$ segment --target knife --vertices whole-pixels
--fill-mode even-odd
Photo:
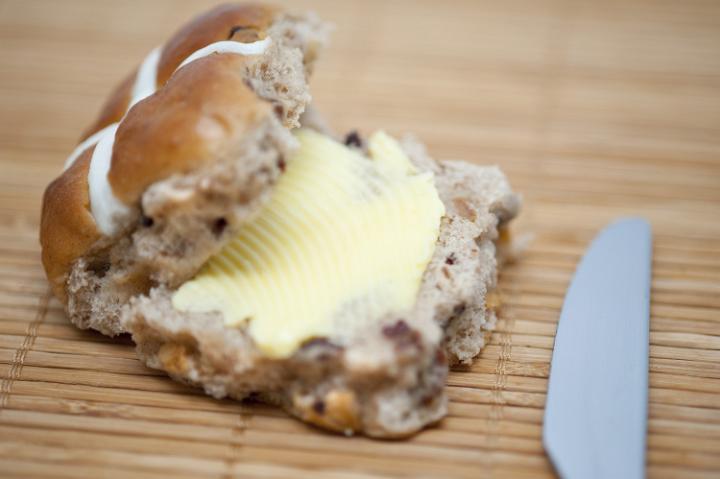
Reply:
[[[565,479],[590,478],[644,478],[647,419],[649,330],[649,308],[651,273],[652,237],[650,226],[644,219],[623,219],[609,225],[596,237],[578,266],[565,298],[558,325],[551,364],[543,431],[543,444],[559,476]]]

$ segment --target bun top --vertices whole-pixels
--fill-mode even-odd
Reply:
[[[113,92],[103,106],[97,119],[82,135],[83,140],[107,126],[120,120],[129,108],[143,67],[153,66],[155,80],[153,90],[166,84],[170,77],[183,62],[200,49],[217,42],[228,41],[246,43],[254,43],[267,37],[267,31],[280,10],[274,7],[251,4],[226,4],[217,7],[195,18],[180,29],[161,47],[151,52],[139,68],[130,73]]]
[[[141,196],[152,183],[177,174],[185,174],[210,163],[228,159],[248,132],[264,123],[281,121],[287,125],[293,121],[287,117],[277,118],[283,113],[253,91],[247,78],[250,67],[270,53],[273,41],[269,31],[280,12],[274,7],[247,5],[222,5],[198,17],[183,27],[163,46],[151,51],[141,65],[116,88],[103,107],[97,119],[82,137],[82,141],[67,159],[63,173],[49,185],[44,194],[40,234],[43,263],[55,293],[61,300],[66,301],[65,282],[73,262],[85,254],[99,242],[108,244],[125,233],[139,214],[138,207]]]

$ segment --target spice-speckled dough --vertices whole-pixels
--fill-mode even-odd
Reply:
[[[262,353],[243,325],[228,326],[219,312],[182,312],[173,307],[171,296],[263,208],[298,145],[290,130],[302,125],[330,135],[316,111],[304,112],[311,98],[307,81],[328,29],[313,15],[294,15],[272,7],[233,4],[217,7],[186,25],[161,48],[156,75],[156,92],[127,109],[140,74],[135,72],[117,88],[83,139],[119,121],[112,148],[106,194],[112,194],[127,210],[117,221],[117,232],[105,235],[97,227],[88,195],[90,171],[97,156],[94,143],[79,151],[73,164],[48,186],[44,196],[41,234],[43,264],[56,296],[65,304],[72,323],[110,335],[130,332],[141,360],[181,381],[199,386],[214,397],[256,398],[277,404],[304,421],[332,430],[381,437],[404,437],[441,418],[447,410],[444,386],[449,364],[472,361],[484,344],[484,333],[494,325],[499,242],[507,222],[517,214],[519,201],[498,168],[432,160],[419,142],[407,137],[401,146],[418,172],[431,172],[445,213],[440,222],[439,236],[413,302],[405,314],[387,314],[360,325],[354,324],[302,342],[300,347],[279,358]],[[177,69],[184,59],[211,43],[230,40],[249,44],[267,39],[267,49],[253,55],[213,54]],[[364,155],[363,137],[350,134],[347,143]]]

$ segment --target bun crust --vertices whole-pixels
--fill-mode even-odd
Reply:
[[[138,72],[136,68],[118,85],[110,95],[102,107],[97,119],[91,126],[87,128],[81,137],[80,141],[84,140],[103,128],[111,124],[119,121],[127,111],[131,96],[131,92]]]
[[[183,60],[199,49],[214,42],[231,39],[242,42],[250,42],[266,37],[268,29],[280,10],[274,7],[251,4],[225,4],[214,8],[190,21],[171,37],[164,46],[158,65],[156,86],[164,85]],[[84,133],[81,141],[110,124],[119,121],[128,109],[132,89],[137,73],[137,68],[117,86],[102,107],[97,119]],[[231,37],[230,33],[234,29],[238,32]]]
[[[93,218],[89,211],[89,200],[87,179],[92,149],[88,149],[61,176],[48,185],[43,197],[43,209],[40,228],[40,239],[42,250],[42,261],[53,292],[63,303],[67,302],[65,282],[72,263],[93,245],[100,237]]]
[[[239,5],[235,4],[228,4],[219,6],[198,17],[183,27],[165,44],[160,60],[158,71],[158,83],[163,84],[170,77],[177,66],[192,53],[206,45],[219,41],[232,39],[236,41],[248,43],[265,38],[267,32],[279,10],[273,7],[250,4]]]
[[[137,259],[141,248],[152,249],[136,235],[139,223],[151,223],[168,234],[162,241],[166,251],[174,236],[195,235],[201,202],[211,215],[229,224],[228,232],[260,201],[281,171],[282,160],[294,143],[286,128],[295,125],[310,98],[307,86],[308,71],[326,32],[315,17],[289,15],[274,7],[230,4],[217,7],[183,26],[162,48],[156,65],[151,65],[150,96],[132,100],[150,57],[113,91],[92,126],[83,134],[83,151],[75,151],[76,160],[49,185],[44,195],[40,234],[44,266],[56,296],[68,307],[72,320],[79,302],[68,297],[69,278],[79,262],[103,275],[113,247],[127,237],[134,243],[135,253],[112,253],[119,256],[130,254],[134,270],[130,275],[140,292],[159,281],[164,265]],[[224,190],[194,195],[184,203],[196,202],[195,208],[170,208],[179,201],[178,180],[201,181],[200,176],[221,174],[212,165],[234,162],[235,172],[225,180]],[[91,166],[95,161],[97,140],[116,124],[107,173],[100,176],[105,185],[93,184]],[[183,65],[187,58],[214,42],[264,46],[248,54],[210,54]],[[92,205],[93,190],[110,197],[115,209],[99,218]],[[194,263],[202,262],[216,247],[208,243],[194,252],[183,251]],[[160,188],[157,184],[176,177],[172,188]],[[118,224],[110,233],[100,222]],[[120,220],[112,213],[120,208],[125,215]],[[118,333],[122,329],[100,327],[105,332]],[[154,253],[165,254],[156,244]],[[88,328],[86,320],[75,322]],[[249,154],[254,147],[261,154]],[[150,216],[150,210],[163,218]]]
[[[222,5],[191,21],[158,50],[154,50],[114,91],[61,174],[45,190],[40,232],[43,264],[55,294],[66,307],[70,320],[80,328],[92,328],[110,336],[131,332],[139,357],[150,367],[161,369],[176,379],[202,387],[210,396],[242,399],[251,395],[278,405],[307,422],[335,431],[383,437],[403,437],[444,416],[447,400],[443,390],[449,364],[470,362],[484,345],[485,332],[493,328],[498,300],[494,292],[505,224],[518,213],[519,200],[498,168],[432,160],[419,143],[407,138],[402,146],[419,171],[432,171],[445,211],[433,256],[424,273],[414,307],[401,318],[391,315],[371,319],[370,326],[350,325],[334,337],[318,337],[306,341],[288,357],[270,358],[260,351],[245,327],[226,327],[221,313],[185,313],[172,308],[172,293],[220,250],[266,201],[297,144],[289,129],[303,122],[314,129],[327,130],[317,113],[308,112],[300,119],[310,101],[307,80],[326,35],[326,27],[311,15],[294,15],[259,5]],[[197,55],[215,47],[222,54]]]
[[[146,188],[157,181],[177,173],[184,174],[209,163],[227,159],[242,137],[264,119],[273,115],[271,106],[257,97],[244,82],[245,57],[237,55],[213,55],[195,61],[177,71],[160,91],[132,107],[118,129],[108,178],[116,196],[127,205],[135,203]]]

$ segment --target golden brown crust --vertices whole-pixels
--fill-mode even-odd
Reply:
[[[157,85],[164,85],[181,62],[195,51],[214,42],[231,39],[242,42],[251,42],[265,37],[266,32],[278,10],[274,7],[250,4],[225,4],[215,8],[193,20],[182,28],[164,45],[158,68]],[[127,110],[134,81],[137,74],[137,68],[113,90],[101,109],[98,118],[82,135],[81,141],[112,123],[120,121]]]
[[[270,104],[259,99],[245,83],[243,74],[246,58],[238,55],[213,55],[195,61],[181,69],[158,92],[139,103],[130,111],[118,129],[108,179],[117,198],[127,204],[135,203],[149,185],[174,173],[183,173],[228,156],[227,148],[236,145],[248,130],[258,125],[260,121],[272,115]]]
[[[178,71],[162,89],[139,103],[128,113],[117,131],[108,180],[116,197],[128,205],[135,204],[148,186],[175,173],[185,173],[209,163],[227,158],[246,132],[273,115],[271,105],[257,97],[245,83],[243,74],[246,58],[238,55],[213,55],[195,61]],[[57,297],[66,303],[65,280],[73,262],[87,252],[100,236],[89,208],[88,169],[94,148],[87,148],[75,163],[47,187],[44,197],[40,237],[43,250],[43,263]]]
[[[81,141],[84,140],[94,133],[111,124],[120,121],[125,113],[129,103],[134,82],[137,75],[137,68],[123,80],[115,89],[109,98],[105,102],[97,119],[90,127],[86,129],[82,136]]]
[[[89,249],[100,237],[89,209],[89,199],[87,178],[90,161],[94,148],[88,148],[75,162],[74,164],[48,186],[43,197],[43,206],[40,230],[40,240],[42,248],[42,261],[55,295],[63,302],[66,302],[65,280],[72,263]]]
[[[213,55],[195,61],[173,74],[178,65],[195,50],[219,40],[251,41],[265,37],[265,30],[273,20],[276,9],[254,5],[222,5],[197,18],[184,27],[164,46],[158,72],[158,85],[163,85],[157,92],[136,105],[126,114],[137,71],[132,72],[113,92],[104,105],[97,119],[85,133],[83,139],[112,123],[122,120],[116,135],[108,180],[116,197],[128,205],[135,204],[148,186],[175,173],[184,173],[228,156],[246,132],[273,114],[270,104],[260,99],[246,84],[244,78],[246,57],[236,55]],[[44,195],[40,237],[43,250],[43,262],[54,291],[59,299],[66,304],[65,280],[74,261],[86,253],[101,236],[89,208],[88,183],[87,176],[93,148],[87,148],[75,163],[48,186]]]
[[[277,10],[271,7],[252,4],[225,4],[217,7],[198,17],[179,30],[165,45],[161,56],[158,71],[158,84],[163,85],[182,61],[195,51],[214,42],[232,39],[245,42],[265,38],[265,31],[270,25]]]
[[[298,397],[293,398],[292,411],[305,421],[320,427],[340,432],[352,432],[361,430],[362,424],[360,417],[360,411],[357,399],[354,393],[347,389],[330,389],[321,400],[311,404]]]

